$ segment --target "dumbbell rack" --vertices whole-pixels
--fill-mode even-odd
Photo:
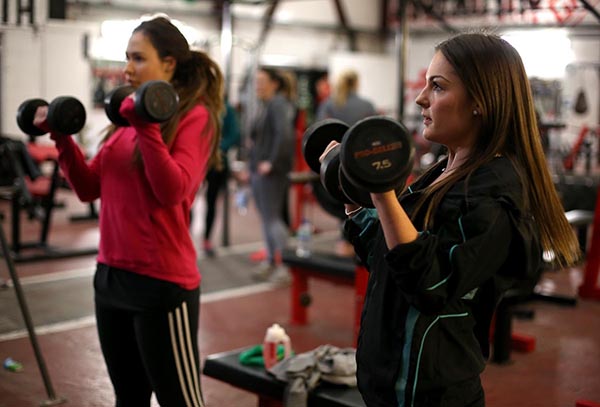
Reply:
[[[52,406],[62,404],[66,402],[66,398],[62,397],[57,397],[51,381],[41,349],[39,345],[32,320],[23,290],[10,253],[2,222],[4,217],[0,213],[0,233],[1,253],[4,258],[13,284],[20,308],[28,333],[29,337],[36,359],[45,387],[47,393],[48,399],[40,403],[41,406]]]

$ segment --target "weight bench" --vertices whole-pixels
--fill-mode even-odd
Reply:
[[[292,276],[291,293],[291,308],[290,323],[297,325],[304,325],[308,323],[307,307],[312,303],[307,281],[311,278],[317,278],[344,284],[355,285],[355,300],[354,339],[356,343],[360,326],[360,320],[368,279],[368,273],[364,266],[357,263],[355,259],[342,257],[329,253],[314,253],[309,257],[304,258],[297,256],[293,250],[287,249],[282,252],[282,262],[288,266]],[[505,363],[509,361],[511,349],[529,353],[535,349],[535,338],[525,335],[512,332],[513,306],[532,298],[528,295],[524,296],[515,291],[506,295],[500,304],[495,315],[495,329],[491,332],[490,339],[493,344],[493,351],[492,360],[496,363]]]
[[[514,350],[527,353],[534,351],[536,346],[536,340],[534,336],[513,332],[512,327],[512,321],[516,311],[516,306],[532,300],[532,294],[520,292],[519,290],[511,290],[505,294],[497,306],[490,331],[490,341],[492,344],[492,350],[491,361],[497,364],[505,364],[510,362],[511,351]],[[534,315],[531,312],[530,316]]]
[[[245,348],[207,356],[204,363],[203,374],[249,392],[257,394],[258,398],[257,407],[281,407],[285,389],[287,383],[278,380],[267,372],[264,367],[243,365],[239,361],[240,354],[249,348]],[[326,383],[322,383],[309,394],[308,405],[312,407],[366,407],[357,388],[352,388]]]
[[[581,252],[587,258],[586,250],[587,248],[587,236],[589,227],[594,223],[594,211],[576,209],[565,212],[565,216],[568,222],[574,228],[578,240]],[[555,303],[556,304],[568,306],[576,306],[578,301],[577,296],[556,294],[557,293],[548,293],[535,291],[532,295],[532,299]]]
[[[588,228],[593,224],[594,218],[594,211],[574,209],[569,211],[565,212],[565,216],[570,225],[576,230],[576,232],[580,247],[582,253],[586,254],[587,244],[587,238]]]
[[[293,250],[287,249],[282,252],[282,262],[289,267],[292,278],[290,290],[291,300],[291,308],[290,323],[297,325],[304,325],[308,323],[307,307],[311,304],[312,300],[310,295],[308,282],[311,277],[354,286],[355,291],[354,330],[354,339],[356,343],[360,323],[360,318],[368,281],[368,271],[353,258],[339,256],[334,254],[321,252],[314,252],[308,257],[298,257]]]
[[[71,188],[60,171],[59,166],[56,164],[58,160],[58,150],[52,145],[43,145],[35,142],[35,137],[30,137],[30,140],[27,144],[27,150],[35,163],[39,165],[45,162],[51,162],[54,166],[54,170],[58,172],[51,177],[56,183],[55,188],[63,188],[71,191]],[[89,202],[89,214],[81,215],[75,215],[68,218],[72,221],[97,220],[98,218],[94,202]],[[49,191],[49,187],[44,189],[40,191]],[[43,177],[46,179],[50,179],[50,177]],[[54,207],[58,206],[56,203]]]
[[[510,358],[511,349],[515,349],[523,352],[532,352],[535,348],[535,338],[531,336],[512,332],[512,319],[517,305],[536,300],[541,300],[567,306],[577,306],[577,298],[573,296],[567,296],[555,294],[551,294],[535,291],[530,294],[520,293],[516,291],[512,291],[507,293],[498,306],[496,311],[494,324],[495,328],[491,336],[494,344],[493,350],[492,361],[501,364],[509,362]],[[594,222],[594,212],[585,210],[571,210],[564,213],[569,223],[576,231],[582,253],[585,253],[587,245],[587,233],[588,227]]]
[[[42,145],[35,142],[35,137],[30,137],[31,139],[29,143],[27,143],[27,149],[32,158],[36,163],[49,162],[56,162],[58,159],[58,151],[54,146]],[[69,219],[74,222],[80,221],[95,220],[99,219],[97,211],[94,202],[90,202],[88,205],[89,210],[87,214],[79,215],[72,215]],[[59,186],[70,190],[71,188],[61,175]]]
[[[51,174],[47,176],[42,174],[38,165],[23,142],[10,139],[2,139],[0,146],[0,158],[5,160],[14,179],[13,184],[0,188],[0,199],[11,202],[11,254],[15,262],[19,262],[68,257],[93,254],[97,253],[97,248],[73,250],[60,250],[50,247],[47,242],[53,210],[59,205],[55,201],[55,195],[62,182],[56,157],[47,152],[43,155],[35,156],[39,159],[51,161],[53,165]],[[41,221],[40,237],[38,241],[22,242],[21,237],[21,210],[26,210],[29,218]],[[31,253],[23,253],[27,249],[33,249],[38,251]]]

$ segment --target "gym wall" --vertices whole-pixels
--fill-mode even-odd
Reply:
[[[11,27],[2,29],[2,44],[0,57],[2,122],[1,134],[15,138],[26,138],[17,127],[15,116],[19,105],[25,100],[31,98],[41,98],[49,101],[58,96],[69,95],[80,99],[88,111],[91,106],[91,75],[89,62],[84,54],[84,39],[92,30],[77,23],[53,23],[41,26],[36,31],[30,27]]]

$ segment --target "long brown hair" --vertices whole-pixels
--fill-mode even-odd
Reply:
[[[161,124],[162,138],[166,145],[170,146],[176,137],[178,124],[181,118],[196,105],[201,104],[206,107],[210,115],[209,124],[200,136],[204,137],[212,133],[211,155],[207,166],[219,167],[221,163],[220,149],[219,149],[221,133],[221,115],[224,109],[223,91],[224,87],[223,75],[218,65],[204,52],[190,49],[188,42],[180,31],[166,17],[157,17],[150,20],[146,20],[133,30],[133,33],[143,33],[148,39],[156,50],[160,58],[173,57],[176,61],[176,67],[171,82],[179,97],[179,106],[177,112],[167,121]],[[141,155],[137,147],[134,156],[134,163],[142,165]],[[114,127],[108,133],[114,132]]]
[[[510,159],[521,178],[525,200],[525,210],[533,215],[539,228],[542,248],[554,253],[559,264],[564,265],[575,263],[580,257],[578,242],[572,229],[565,217],[563,208],[552,180],[543,150],[529,81],[519,54],[510,44],[495,34],[485,33],[463,33],[444,41],[435,47],[436,51],[441,53],[452,66],[480,111],[482,126],[469,160],[467,160],[449,176],[425,189],[424,194],[417,207],[425,210],[425,226],[430,226],[436,209],[446,193],[458,180],[468,178],[476,170],[493,159],[498,153]]]

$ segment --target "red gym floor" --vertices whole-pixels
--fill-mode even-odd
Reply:
[[[217,259],[200,258],[200,266],[206,265],[207,274],[202,299],[199,336],[202,359],[208,355],[260,343],[267,327],[276,321],[287,330],[296,352],[308,351],[322,344],[352,346],[354,293],[352,287],[311,279],[310,286],[313,301],[309,309],[309,323],[304,326],[290,326],[289,288],[278,288],[265,284],[256,284],[240,275],[239,264],[245,264],[240,273],[251,267],[250,255],[261,247],[258,222],[251,206],[248,215],[241,216],[231,207],[230,246],[226,249],[220,248]],[[533,319],[515,319],[513,332],[535,338],[535,349],[528,353],[512,352],[510,363],[503,365],[489,364],[483,376],[488,407],[575,407],[577,400],[600,401],[600,301],[579,299],[576,306],[566,306],[544,301],[528,303],[523,307],[534,312]],[[36,326],[37,336],[56,397],[66,399],[65,406],[89,407],[114,405],[112,391],[100,352],[91,307],[91,275],[94,265],[94,256],[15,264]],[[0,319],[0,341],[0,357],[3,361],[10,356],[25,367],[20,373],[0,369],[0,407],[38,406],[49,399],[29,340],[19,319],[19,308],[11,285],[0,292],[0,303],[4,307]],[[61,191],[58,197],[66,202],[66,208],[56,210],[49,239],[50,244],[61,246],[95,244],[97,240],[96,222],[71,223],[68,216],[86,211],[87,207],[76,202],[68,191]],[[202,383],[205,400],[209,407],[243,407],[256,405],[257,396],[204,376]],[[567,295],[574,295],[582,277],[582,268],[545,273],[543,287]],[[322,233],[316,237],[322,246],[333,246],[337,232],[337,221],[316,207],[310,207],[307,213]],[[198,242],[203,228],[201,216],[203,203],[200,199],[194,217],[193,234]],[[38,224],[23,218],[24,238],[36,236]],[[215,226],[215,242],[221,242],[221,220]],[[8,279],[6,265],[0,264],[0,278]],[[0,211],[8,215],[8,204],[0,201]],[[5,219],[2,225],[5,231],[9,230],[10,219]],[[232,272],[230,276],[218,275],[211,270],[223,270],[221,274]]]

